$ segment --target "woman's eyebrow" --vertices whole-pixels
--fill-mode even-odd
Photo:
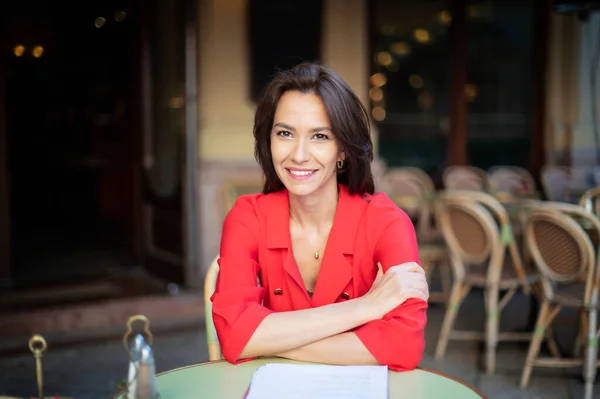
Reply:
[[[282,122],[278,122],[273,125],[274,129],[276,127],[280,127],[289,130],[293,131],[297,130],[293,127]],[[331,128],[327,126],[324,126],[320,127],[316,127],[309,130],[311,132],[330,131],[331,133]]]

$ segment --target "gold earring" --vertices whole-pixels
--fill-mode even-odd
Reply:
[[[343,166],[343,162],[345,161],[341,160],[337,162],[337,167],[338,169],[342,169]]]

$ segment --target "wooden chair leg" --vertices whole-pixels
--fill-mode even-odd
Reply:
[[[454,281],[450,297],[450,300],[447,307],[442,325],[441,331],[438,340],[435,353],[435,358],[439,359],[444,356],[449,338],[459,309],[462,301],[470,289],[470,287],[459,281]]]
[[[450,299],[450,294],[452,285],[451,274],[450,266],[447,259],[445,259],[439,263],[438,268],[441,278],[442,292],[446,305]]]
[[[597,312],[595,308],[589,310],[587,319],[588,325],[586,347],[586,353],[584,367],[585,391],[584,399],[592,399],[594,382],[596,375],[597,368],[596,364],[598,347],[597,346]]]
[[[561,358],[562,356],[560,352],[560,349],[555,339],[554,331],[550,325],[546,326],[545,335],[546,344],[548,345],[548,349],[551,355],[556,358]],[[539,283],[535,283],[531,285],[533,297],[539,302],[543,302],[543,296],[542,289]],[[538,315],[539,318],[539,312]]]
[[[496,286],[491,286],[485,289],[486,309],[486,327],[485,331],[486,351],[486,374],[490,375],[495,372],[495,367],[496,349],[498,341],[499,317],[500,317],[499,313],[498,304],[499,288]]]
[[[548,349],[551,355],[557,359],[562,357],[560,350],[556,341],[554,331],[550,325],[546,329],[546,343],[548,347]]]
[[[588,322],[587,320],[588,316],[585,310],[581,309],[579,313],[579,329],[575,341],[573,352],[573,357],[579,357],[584,355],[583,350],[587,337],[588,326]]]
[[[545,330],[546,334],[545,337],[547,346],[549,351],[552,356],[558,359],[562,357],[561,352],[560,354],[560,349],[555,339],[554,331],[550,325],[547,325]],[[532,287],[532,292],[535,298],[539,301],[543,301],[543,295],[541,291],[542,290],[539,284],[533,284]]]
[[[540,349],[547,327],[557,314],[560,307],[555,305],[551,305],[549,302],[544,300],[541,306],[536,325],[525,362],[521,378],[520,387],[523,388],[527,387],[529,383],[533,366],[536,359],[539,353]]]

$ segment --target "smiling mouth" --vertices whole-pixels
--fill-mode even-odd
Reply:
[[[317,170],[295,170],[287,169],[287,170],[292,176],[297,177],[303,178],[304,177],[308,177],[314,174]]]

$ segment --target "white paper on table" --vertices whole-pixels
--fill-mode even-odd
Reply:
[[[246,399],[342,399],[388,399],[388,371],[387,366],[341,366],[302,364],[286,364],[270,363],[255,370]]]

